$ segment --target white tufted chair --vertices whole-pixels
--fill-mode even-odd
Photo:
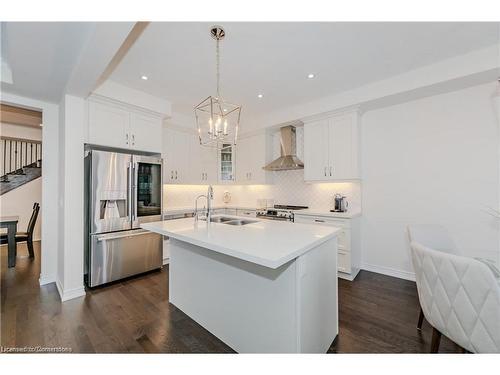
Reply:
[[[448,253],[457,254],[456,246],[445,227],[435,224],[419,224],[415,225],[409,225],[407,228],[408,239],[410,243],[415,241],[425,246]],[[421,331],[424,315],[421,307],[417,324],[417,329]]]
[[[431,249],[413,240],[410,245],[420,303],[427,321],[433,326],[433,334],[431,348],[431,352],[437,352],[441,335],[443,334],[468,351],[478,353],[500,353],[500,279],[495,276],[495,268],[487,263],[476,259],[464,257]]]

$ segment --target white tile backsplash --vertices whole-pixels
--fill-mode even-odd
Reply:
[[[257,207],[259,199],[273,199],[275,204],[302,205],[317,209],[330,209],[333,205],[333,194],[340,193],[347,197],[350,211],[361,210],[361,188],[359,182],[326,183],[305,183],[303,179],[303,170],[274,172],[274,185],[214,185],[214,199],[216,205],[223,205],[223,193],[228,190],[231,194],[231,201],[228,205],[247,207]],[[193,207],[195,198],[201,194],[206,194],[207,186],[199,185],[164,185],[164,203],[166,208]],[[200,198],[200,203],[204,201]]]

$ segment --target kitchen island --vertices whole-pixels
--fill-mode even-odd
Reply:
[[[212,219],[221,222],[196,221],[192,218],[165,221],[142,224],[142,228],[170,237],[169,292],[169,301],[236,351],[244,353],[325,353],[338,333],[337,264],[337,228],[278,221],[230,217]]]

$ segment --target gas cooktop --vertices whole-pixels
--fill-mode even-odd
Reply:
[[[294,216],[293,212],[297,210],[305,209],[309,208],[307,206],[285,205],[278,204],[273,206],[273,208],[262,209],[257,211],[257,216],[261,218],[280,220],[285,220],[292,221],[294,220]]]

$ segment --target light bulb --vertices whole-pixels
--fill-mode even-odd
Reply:
[[[215,125],[215,129],[216,133],[220,133],[221,131],[220,127],[221,123],[221,120],[220,115],[217,120]]]

